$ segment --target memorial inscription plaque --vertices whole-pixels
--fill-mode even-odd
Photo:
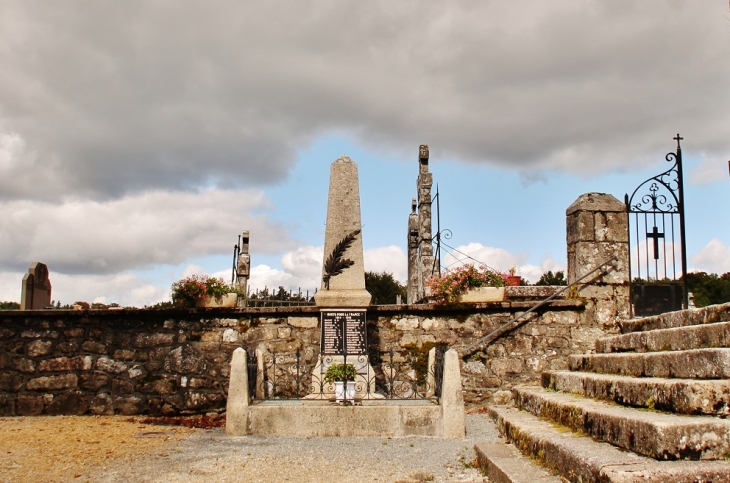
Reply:
[[[344,310],[340,311],[321,311],[321,354],[326,355],[367,355],[366,320],[366,312],[354,310]]]

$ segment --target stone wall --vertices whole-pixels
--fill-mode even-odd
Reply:
[[[62,414],[190,414],[224,410],[231,354],[237,346],[292,357],[298,349],[305,363],[315,361],[319,351],[319,318],[315,307],[283,309],[210,309],[158,311],[133,310],[113,311],[5,311],[0,319],[0,411],[5,415]],[[496,391],[509,389],[514,384],[536,382],[542,369],[567,367],[567,355],[591,349],[594,339],[605,332],[585,315],[591,300],[559,300],[529,319],[523,325],[462,362],[465,399],[469,405],[489,400]],[[445,343],[459,351],[535,303],[519,297],[517,292],[536,288],[511,288],[511,301],[460,307],[417,306],[378,306],[368,310],[368,333],[371,356],[375,362],[393,349],[397,360],[413,360],[424,355],[434,343]]]
[[[319,354],[319,311],[314,307],[296,308],[86,311],[12,311],[0,313],[0,412],[4,415],[59,414],[189,414],[225,410],[231,354],[238,347],[292,358],[298,349],[305,364],[312,364]],[[430,347],[437,343],[447,344],[462,355],[462,379],[465,403],[505,402],[511,387],[518,384],[538,384],[542,370],[568,368],[568,355],[592,350],[596,338],[618,331],[618,322],[628,316],[628,249],[625,206],[609,195],[591,192],[578,198],[567,211],[568,282],[581,280],[582,276],[611,259],[611,263],[573,287],[568,293],[526,317],[515,328],[485,346],[466,353],[465,348],[557,291],[555,287],[507,287],[505,302],[454,306],[414,305],[378,306],[367,309],[369,352],[374,367],[393,349],[397,361],[422,361]]]

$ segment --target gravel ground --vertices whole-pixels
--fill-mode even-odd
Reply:
[[[127,482],[290,482],[338,482],[344,480],[390,482],[488,482],[475,467],[474,443],[499,440],[497,430],[489,418],[482,414],[468,414],[467,419],[467,437],[462,440],[452,440],[418,437],[393,439],[367,438],[230,437],[221,429],[199,430],[186,439],[168,444],[163,449],[132,460],[119,460],[92,475],[88,481],[116,483]]]

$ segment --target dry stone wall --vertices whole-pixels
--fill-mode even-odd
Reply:
[[[318,312],[314,307],[285,309],[223,309],[159,311],[62,311],[4,312],[0,318],[0,411],[5,415],[68,414],[137,414],[176,415],[224,411],[231,354],[238,346],[292,358],[298,349],[304,362],[309,364],[318,357],[320,334]],[[512,385],[539,381],[540,370],[566,368],[568,354],[590,350],[595,339],[607,332],[585,316],[591,300],[561,300],[529,319],[525,324],[462,361],[463,383],[467,405],[502,397]],[[419,306],[418,310],[409,310],[404,306],[379,306],[368,311],[368,333],[371,358],[376,364],[387,357],[392,348],[397,361],[418,361],[436,342],[462,349],[529,307],[533,302],[513,297],[514,301],[465,307]]]
[[[139,310],[107,311],[14,311],[0,313],[0,412],[4,415],[59,414],[186,414],[225,410],[231,354],[238,347],[293,359],[298,350],[304,363],[311,365],[319,354],[319,311],[314,307],[276,309],[205,309],[154,311]],[[582,281],[570,290],[568,299],[558,299],[525,318],[523,323],[461,360],[465,403],[474,404],[491,401],[503,404],[510,395],[509,389],[518,384],[539,384],[541,370],[568,368],[568,355],[592,351],[595,339],[618,331],[618,323],[628,316],[628,244],[625,206],[612,196],[600,193],[588,193],[578,198],[566,211],[568,281]],[[407,362],[416,367],[434,344],[443,343],[466,355],[465,348],[558,290],[550,287],[507,287],[507,302],[444,307],[430,305],[372,306],[367,313],[370,363],[376,368],[393,351],[395,362]],[[584,280],[583,276],[608,261],[612,263]]]

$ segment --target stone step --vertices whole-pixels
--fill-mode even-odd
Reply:
[[[730,415],[730,380],[711,380],[650,378],[644,378],[583,372],[555,371],[544,371],[542,375],[542,386],[549,389],[610,401],[627,406],[653,409],[681,414],[706,415],[724,417]]]
[[[682,351],[650,352],[642,353],[620,353],[571,355],[569,361],[570,370],[643,377],[660,377],[698,379],[717,379],[730,378],[730,348],[708,348]]]
[[[500,430],[522,453],[536,459],[549,469],[557,472],[572,483],[727,483],[730,479],[730,464],[725,461],[658,461],[618,449],[606,443],[597,442],[588,437],[579,435],[551,423],[539,419],[533,415],[517,409],[494,406],[490,408],[490,415],[495,421]]]
[[[730,321],[730,303],[726,303],[695,309],[682,310],[649,317],[619,321],[619,325],[623,333],[680,327],[685,326],[698,325],[726,321]]]
[[[477,443],[474,448],[482,471],[489,479],[489,483],[562,483],[562,479],[547,472],[547,470],[520,453],[514,445],[503,443]]]
[[[597,339],[595,346],[596,353],[604,353],[634,351],[640,352],[688,350],[702,348],[730,347],[730,322],[719,322],[702,325],[697,325],[667,329],[659,329],[643,332],[634,332]]]
[[[523,387],[513,389],[517,406],[539,417],[551,420],[571,429],[633,452],[660,460],[721,460],[730,450],[730,422],[715,417],[678,415],[641,410],[614,405],[603,402],[562,393],[551,392],[541,388]]]

